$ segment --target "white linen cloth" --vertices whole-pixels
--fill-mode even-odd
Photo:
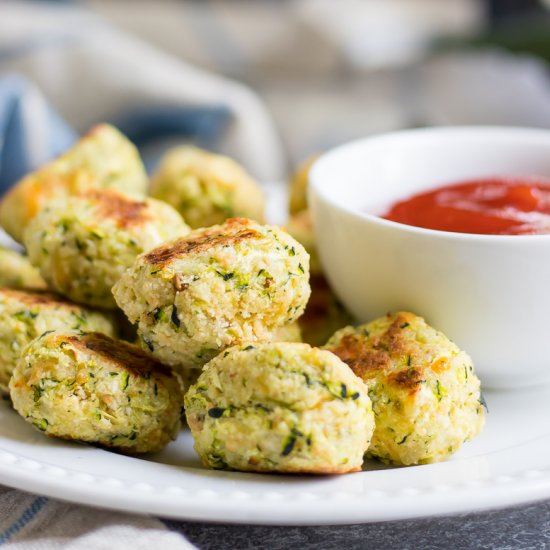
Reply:
[[[159,520],[147,517],[94,509],[54,500],[49,498],[0,487],[0,546],[16,550],[125,550],[129,548],[133,550],[192,550],[196,548],[181,535],[171,531]]]

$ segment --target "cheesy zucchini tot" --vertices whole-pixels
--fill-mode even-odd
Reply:
[[[175,210],[163,202],[148,198],[134,198],[113,189],[95,189],[67,197],[49,205],[31,221],[26,231],[24,240],[32,263],[37,266],[50,288],[78,303],[108,309],[117,308],[111,290],[126,269],[132,266],[137,256],[169,239],[188,233],[189,229]]]
[[[118,304],[132,323],[137,323],[143,346],[164,363],[177,368],[200,368],[226,347],[246,342],[271,341],[278,329],[296,320],[303,312],[309,296],[309,258],[303,247],[289,235],[276,227],[264,226],[247,219],[233,218],[221,225],[195,231],[141,255],[113,288],[113,293]]]
[[[72,147],[61,156],[26,176],[8,191],[0,203],[0,224],[17,242],[23,242],[23,233],[29,222],[47,205],[53,200],[91,188],[113,188],[125,192],[144,195],[147,188],[147,175],[136,147],[112,125],[100,124],[93,128]]]
[[[298,321],[303,341],[314,346],[322,346],[335,331],[352,323],[353,319],[351,315],[341,303],[332,290],[324,275],[317,251],[311,217],[309,210],[301,210],[292,216],[288,222],[286,229],[296,240],[302,244],[310,256],[311,288],[311,296],[304,313]]]
[[[183,394],[179,381],[170,371],[136,346],[116,341],[100,333],[64,332],[52,332],[44,334],[32,342],[24,351],[14,371],[10,384],[10,393],[14,407],[28,422],[49,436],[89,443],[129,454],[153,452],[160,450],[178,434]]]
[[[307,192],[309,183],[309,173],[312,166],[318,158],[318,155],[313,155],[302,163],[298,168],[292,177],[290,182],[289,199],[289,209],[291,214],[293,215],[299,212],[307,210],[308,208]]]
[[[246,217],[262,222],[264,216],[265,200],[259,185],[240,165],[230,158],[212,153],[192,146],[182,146],[171,150],[164,156],[157,171],[152,176],[150,192],[152,196],[165,201],[177,209],[192,228],[205,227],[222,223],[227,219],[233,217]]]
[[[184,397],[187,421],[195,440],[195,448],[205,466],[211,468],[263,472],[323,474],[338,474],[359,471],[374,428],[374,418],[366,385],[341,361],[333,354],[304,344],[288,343],[247,344],[228,349],[206,365],[201,375]]]
[[[475,374],[471,359],[443,334],[426,324],[422,318],[407,312],[400,312],[357,327],[347,327],[337,332],[324,347],[341,358],[368,386],[375,416],[376,427],[368,452],[369,456],[390,464],[405,465],[429,463],[443,460],[458,450],[462,444],[479,434],[484,424],[484,411],[479,380]]]

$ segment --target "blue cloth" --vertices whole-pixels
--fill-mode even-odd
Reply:
[[[63,152],[77,139],[77,135],[48,104],[45,98],[35,86],[27,80],[15,74],[0,78],[0,195],[22,176]],[[135,143],[145,156],[146,164],[150,170],[159,151],[153,145],[175,136],[182,141],[190,141],[207,148],[215,148],[217,139],[221,136],[231,118],[229,110],[223,106],[161,107],[145,106],[141,109],[121,114],[106,122],[112,122]],[[151,150],[155,152],[151,155],[147,152]]]
[[[147,170],[151,172],[158,159],[159,151],[158,143],[162,144],[169,138],[176,138],[181,141],[191,142],[198,146],[211,150],[217,150],[219,138],[224,132],[231,119],[231,112],[225,106],[196,106],[182,107],[143,106],[142,108],[121,114],[109,121],[128,137],[139,149]]]
[[[197,550],[185,537],[171,529],[160,520],[144,516],[138,516],[111,511],[91,509],[81,505],[67,503],[43,496],[38,496],[0,486],[0,547],[5,547],[29,550],[86,550],[104,548],[112,550],[124,550],[128,548],[135,550],[148,550],[152,548],[165,548],[176,550]]]
[[[38,91],[23,78],[16,76],[8,76],[0,79],[0,194],[27,172],[57,155],[70,146],[76,137],[75,133],[71,130],[47,104]],[[35,113],[39,116],[40,120],[34,120]],[[41,124],[40,129],[35,125]]]

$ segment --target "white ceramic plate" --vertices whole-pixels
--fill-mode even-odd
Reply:
[[[190,520],[271,524],[329,524],[369,522],[465,512],[505,506],[550,497],[550,388],[540,388],[513,392],[487,393],[490,412],[485,432],[445,463],[403,468],[384,469],[375,463],[369,463],[361,473],[330,477],[296,477],[209,471],[202,468],[193,450],[189,432],[185,431],[161,453],[144,459],[126,457],[91,447],[48,439],[18,417],[7,404],[0,404],[0,483],[18,488],[80,503],[115,509]]]
[[[0,402],[0,483],[6,485],[79,503],[114,509],[188,520],[292,525],[356,523],[409,518],[473,511],[506,506],[550,497],[550,387],[521,391],[486,394],[490,412],[485,430],[476,440],[468,444],[448,462],[414,467],[387,469],[374,462],[366,464],[366,470],[361,473],[331,477],[292,477],[203,470],[193,448],[190,433],[185,431],[161,453],[147,458],[131,458],[90,447],[46,438],[17,415],[6,402]],[[274,222],[284,222],[284,198],[281,185],[267,188],[270,199],[270,219]],[[7,242],[0,233],[0,242]]]

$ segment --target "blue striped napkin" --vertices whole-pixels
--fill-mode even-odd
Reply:
[[[170,530],[159,520],[147,517],[94,509],[62,502],[42,496],[31,495],[23,492],[0,487],[0,545],[28,550],[52,550],[57,549],[84,550],[105,549],[114,550],[131,548],[135,550],[149,550],[153,548],[181,550],[191,550],[196,549],[183,536]]]

